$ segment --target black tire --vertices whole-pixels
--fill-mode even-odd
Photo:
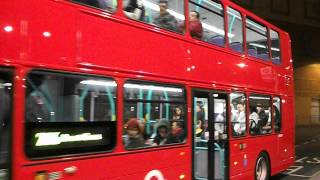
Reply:
[[[270,176],[270,163],[268,157],[265,153],[260,153],[259,157],[258,157],[255,165],[254,174],[255,180],[269,180]]]

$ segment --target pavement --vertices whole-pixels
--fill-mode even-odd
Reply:
[[[317,136],[320,136],[320,125],[299,125],[297,126],[296,127],[296,133],[295,131],[296,136],[295,141],[296,139],[296,145],[300,144],[312,139]]]
[[[313,157],[311,161],[305,161],[308,163],[313,163],[317,166],[319,167],[319,162],[320,164],[319,158],[320,148],[320,125],[299,125],[301,126],[296,126],[296,147],[297,151],[308,151],[308,155],[313,155]],[[309,180],[320,180],[320,172],[319,168],[315,168],[313,169],[318,171],[314,173]],[[308,147],[308,149],[299,146],[303,146],[303,145]],[[299,152],[297,152],[297,155],[299,155]],[[301,153],[301,155],[302,155],[306,153]],[[311,169],[313,168],[309,168],[307,169]],[[301,150],[298,149],[302,148],[301,149]]]
[[[272,177],[271,180],[320,180],[320,125],[307,126],[296,126],[296,147],[295,145],[296,151],[296,160],[294,165],[290,167],[284,172]]]

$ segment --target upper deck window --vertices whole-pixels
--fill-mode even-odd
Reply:
[[[235,10],[232,8],[228,7],[227,11],[228,17],[228,33],[230,48],[235,51],[242,53],[243,51],[243,36],[242,21],[242,17],[239,11]]]
[[[108,11],[114,12],[116,10],[117,6],[117,0],[71,0],[71,1],[85,5],[96,8]]]
[[[211,44],[214,44],[220,46],[225,46],[225,41],[224,18],[224,12],[222,4],[211,0],[195,1],[197,0],[189,0],[189,10],[190,14],[189,21],[189,30],[192,37],[198,39],[205,41]]]
[[[281,55],[280,42],[279,33],[271,29],[270,28],[270,33],[271,47],[271,51],[272,59],[273,63],[277,64],[281,64]]]
[[[33,71],[27,77],[27,86],[25,110],[26,126],[26,151],[29,157],[40,157],[92,152],[111,150],[115,146],[116,116],[116,111],[115,107],[116,97],[116,90],[117,84],[113,80],[105,78],[79,75],[39,71]]]
[[[246,21],[246,39],[248,55],[250,56],[257,57],[264,60],[268,60],[270,59],[269,54],[268,39],[267,32],[267,28],[263,25],[260,24],[255,21],[250,19],[251,18],[247,18]]]
[[[169,0],[171,1],[163,0],[124,0],[123,5],[124,14],[129,18],[151,24],[161,28],[180,33],[182,33],[184,28],[184,23],[185,19],[184,12],[184,1],[178,0]]]

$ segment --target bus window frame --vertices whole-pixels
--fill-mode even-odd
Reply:
[[[213,43],[209,43],[209,42],[204,40],[191,37],[191,35],[189,28],[187,29],[185,30],[189,33],[184,33],[189,35],[187,36],[190,36],[190,40],[191,39],[195,41],[199,41],[206,44],[207,45],[215,47],[223,48],[224,49],[229,49],[227,48],[228,44],[228,39],[226,31],[227,24],[226,11],[226,6],[223,1],[216,0],[212,0],[215,2],[219,4],[220,4],[223,9],[223,14],[222,12],[223,18],[223,28],[224,34],[223,36],[221,35],[224,39],[224,43],[223,46],[219,46],[219,45]],[[191,1],[193,0],[187,0],[188,4],[188,14],[190,13],[190,9],[189,5],[190,3],[202,8],[205,9],[211,13],[215,14],[219,16],[219,14],[210,9],[197,4],[193,2]],[[189,23],[189,15],[188,17],[188,25]]]
[[[255,18],[252,17],[248,15],[245,16],[245,21],[243,21],[245,26],[244,25],[245,33],[245,41],[244,41],[246,45],[245,46],[246,50],[244,51],[247,53],[245,53],[247,57],[258,59],[260,63],[261,61],[264,62],[268,63],[271,61],[270,46],[269,40],[270,42],[269,33],[269,26],[266,25],[260,21]],[[257,56],[249,55],[248,51],[247,40],[247,29],[249,29],[254,32],[263,36],[264,36],[264,35],[254,30],[247,27],[247,19],[256,23],[266,28],[266,35],[265,37],[267,38],[266,44],[268,45],[267,51],[268,53],[268,59],[265,59],[258,57],[258,53]]]
[[[185,145],[188,141],[189,135],[189,126],[188,121],[189,123],[188,114],[188,95],[187,88],[182,84],[176,84],[158,81],[150,80],[132,79],[128,79],[123,82],[121,89],[122,87],[122,97],[123,95],[122,104],[122,108],[123,110],[122,115],[123,119],[120,126],[123,127],[128,121],[124,121],[125,115],[125,104],[135,102],[148,103],[152,104],[153,103],[161,103],[159,102],[174,104],[178,104],[184,107],[184,129],[185,139],[183,142],[177,143],[173,143],[161,145],[153,146],[149,146],[134,148],[126,148],[125,146],[125,142],[122,137],[121,139],[121,143],[120,143],[123,147],[124,151],[130,152],[134,151],[145,150],[164,149],[168,148],[172,148],[172,147]],[[184,102],[180,101],[163,101],[159,100],[131,99],[126,99],[125,95],[126,91],[124,85],[128,83],[137,84],[147,85],[164,86],[164,87],[181,88],[183,91],[183,98]],[[122,131],[118,134],[121,134],[121,138],[124,134],[127,134],[124,129],[122,127]],[[135,118],[138,119],[138,117]]]
[[[282,114],[282,100],[280,94],[279,96],[277,95],[273,96],[272,97],[272,112],[273,114],[274,112],[273,103],[273,99],[276,98],[280,99],[279,100],[279,107],[280,105],[279,110],[280,126],[279,131],[276,131],[275,126],[275,118],[272,113],[273,122],[273,132],[277,134],[281,134],[282,132],[283,127],[282,124],[283,126],[282,119],[283,121]]]
[[[104,145],[104,148],[99,147],[99,150],[94,150],[84,151],[78,150],[78,147],[73,147],[66,150],[62,149],[57,149],[54,151],[58,151],[58,154],[49,155],[47,156],[41,154],[49,154],[45,152],[41,152],[35,156],[35,150],[30,147],[31,135],[26,129],[31,129],[32,123],[38,125],[36,122],[31,122],[27,121],[26,115],[27,93],[27,82],[25,81],[25,93],[23,98],[25,103],[23,105],[24,113],[23,118],[24,124],[23,128],[25,129],[24,134],[24,143],[23,147],[26,157],[31,160],[39,160],[54,159],[64,157],[75,157],[89,155],[101,154],[110,153],[114,152],[117,146],[117,142],[118,128],[117,128],[119,120],[118,113],[118,105],[117,101],[119,98],[118,94],[119,88],[119,83],[114,77],[101,75],[97,74],[87,74],[78,72],[60,71],[45,69],[40,69],[34,68],[36,69],[31,69],[26,73],[25,78],[28,78],[32,73],[36,72],[36,74],[47,75],[54,75],[59,77],[80,78],[93,78],[101,80],[107,80],[114,81],[117,85],[114,92],[116,99],[115,104],[114,102],[115,108],[115,113],[116,117],[114,121],[115,125],[114,129],[110,128],[111,130],[110,145],[113,148],[109,148]],[[54,127],[60,127],[65,128],[70,126],[75,122],[68,122],[65,121],[61,122],[55,122]],[[94,121],[97,127],[101,128],[111,127],[105,125],[105,124],[113,121]],[[45,122],[39,127],[52,128],[49,124],[53,122]],[[63,153],[71,150],[75,150],[77,152],[69,153]],[[79,122],[80,126],[75,127],[77,128],[82,127],[84,122]],[[84,149],[90,149],[89,145],[81,148]],[[50,154],[55,149],[49,149]],[[104,124],[104,126],[97,126],[100,124]],[[98,146],[96,143],[94,146]]]
[[[269,29],[269,33],[270,49],[270,58],[272,62],[272,64],[276,65],[277,66],[281,66],[283,62],[282,50],[281,45],[282,44],[281,41],[281,33],[280,35],[279,31],[275,30],[275,29],[270,27]],[[276,62],[275,64],[272,56],[272,49],[271,51],[272,46],[270,45],[272,45],[271,40],[271,31],[273,31],[278,34],[279,48],[280,52],[279,55],[280,53],[279,59],[280,57],[280,63],[277,64]]]
[[[244,19],[246,19],[246,17],[243,12],[242,13],[239,9],[235,8],[231,5],[225,5],[225,32],[228,32],[229,26],[228,9],[229,8],[230,8],[238,12],[239,12],[241,18],[241,22],[242,28],[241,27],[242,35],[242,52],[237,51],[233,50],[230,46],[228,34],[226,37],[226,47],[227,45],[226,49],[230,50],[230,51],[239,55],[243,55],[246,54],[246,41],[245,30],[246,22],[245,24]]]
[[[270,132],[268,133],[263,134],[263,133],[258,134],[254,134],[250,132],[250,127],[247,129],[249,130],[249,134],[251,137],[255,137],[268,136],[273,134],[274,130],[273,131],[273,126],[274,122],[272,112],[273,114],[273,104],[272,99],[273,101],[273,96],[269,94],[262,93],[256,92],[250,92],[248,96],[248,109],[247,107],[248,114],[248,119],[249,117],[250,115],[250,97],[253,96],[264,97],[268,97],[269,99],[269,106],[271,109],[271,113],[270,111],[271,115],[271,122],[270,126],[271,126]],[[248,124],[249,123],[249,119],[248,120]]]

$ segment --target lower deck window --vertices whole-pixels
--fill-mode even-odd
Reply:
[[[174,87],[140,83],[133,82],[124,84],[125,90],[124,119],[124,131],[123,136],[124,144],[126,149],[132,149],[150,147],[185,142],[186,135],[185,98],[184,89],[178,87]]]
[[[272,128],[271,118],[272,120],[271,113],[271,101],[270,97],[266,96],[258,95],[253,95],[249,97],[250,112],[249,119],[250,134],[253,135],[257,135],[268,134],[272,132]]]
[[[115,146],[116,122],[116,111],[115,107],[116,97],[116,82],[110,79],[71,74],[65,74],[52,72],[36,71],[32,71],[26,78],[27,84],[25,109],[26,127],[26,152],[29,157],[36,157],[53,156],[71,154],[111,150]]]

